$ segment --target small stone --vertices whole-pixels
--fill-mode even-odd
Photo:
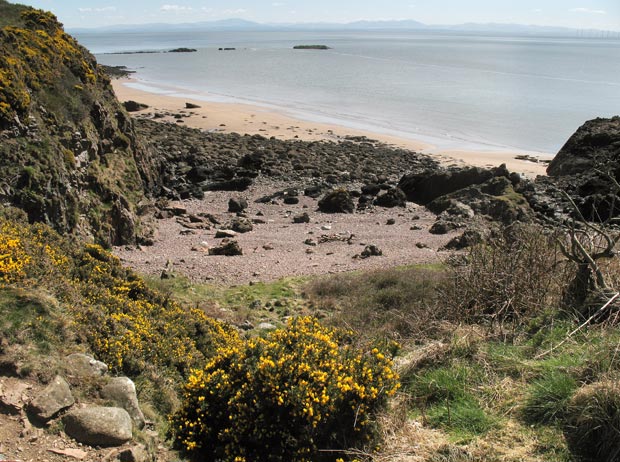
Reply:
[[[360,255],[361,258],[368,258],[372,256],[380,256],[383,254],[381,249],[379,249],[376,245],[372,244],[368,244],[365,248]]]
[[[230,230],[226,229],[217,230],[215,237],[215,238],[221,239],[219,238],[234,238],[237,236],[237,232]]]
[[[308,223],[310,222],[310,217],[307,212],[305,212],[300,215],[294,216],[293,219],[293,223],[297,224]]]

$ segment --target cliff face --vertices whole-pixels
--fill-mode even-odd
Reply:
[[[8,3],[0,0],[0,199],[3,204],[24,210],[31,222],[40,221],[48,223],[58,230],[92,237],[103,244],[124,244],[137,242],[146,231],[139,216],[149,193],[158,189],[155,163],[136,135],[131,121],[113,93],[109,79],[97,65],[95,58],[63,30],[62,26],[51,13]]]

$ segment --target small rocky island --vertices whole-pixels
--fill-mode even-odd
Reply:
[[[178,48],[177,48],[170,50],[169,49],[169,53],[186,53],[197,52],[197,50],[192,48],[182,47]]]
[[[310,50],[327,50],[331,49],[331,47],[324,45],[297,45],[293,47],[293,49]]]

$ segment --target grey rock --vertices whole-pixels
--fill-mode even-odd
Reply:
[[[242,212],[247,209],[248,205],[248,203],[246,199],[242,198],[230,198],[228,204],[228,211],[234,213]]]
[[[155,460],[149,453],[145,445],[140,444],[127,449],[122,450],[118,455],[117,458],[120,462],[149,462]]]
[[[125,409],[109,407],[91,407],[72,411],[62,418],[65,428],[65,432],[71,437],[81,443],[94,446],[119,446],[132,439],[132,421],[130,415]]]
[[[433,224],[429,230],[430,234],[441,235],[446,234],[451,231],[458,228],[460,226],[455,223],[450,221],[438,220]]]
[[[232,230],[221,229],[216,231],[215,238],[219,239],[226,238],[233,238],[237,236],[236,232]]]
[[[46,422],[50,420],[62,411],[72,406],[75,402],[69,386],[65,379],[60,376],[56,376],[52,382],[28,404],[28,412],[37,420]]]
[[[79,353],[75,353],[66,357],[65,369],[70,375],[80,377],[93,377],[102,376],[106,374],[108,370],[108,366],[104,363],[95,359],[90,355]]]
[[[380,256],[383,254],[381,249],[376,246],[377,245],[371,244],[365,247],[361,254],[361,258],[368,258],[372,256]]]
[[[218,256],[238,256],[243,254],[242,249],[236,241],[223,240],[221,246],[209,249],[209,255]]]
[[[229,225],[229,228],[236,232],[241,233],[245,233],[249,232],[253,230],[253,225],[250,219],[244,218],[236,218],[232,220]]]
[[[132,380],[126,377],[117,377],[110,380],[110,382],[102,389],[101,394],[102,398],[113,401],[116,405],[126,410],[129,414],[136,428],[140,429],[144,428],[145,422],[144,415],[140,408],[135,386]]]
[[[293,223],[297,224],[308,223],[310,222],[310,217],[307,212],[304,212],[303,214],[297,215],[293,217]]]

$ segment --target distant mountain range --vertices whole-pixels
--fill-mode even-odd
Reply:
[[[458,32],[475,34],[490,33],[506,35],[535,35],[605,37],[620,38],[620,32],[613,32],[589,29],[585,30],[562,27],[495,23],[470,23],[455,25],[429,25],[413,20],[397,20],[375,21],[364,20],[347,23],[260,23],[239,19],[227,19],[215,21],[176,24],[158,23],[134,25],[119,25],[94,28],[68,28],[70,33],[115,32],[182,31],[330,31],[366,31],[370,30],[397,31],[413,30],[418,31],[435,31]]]

